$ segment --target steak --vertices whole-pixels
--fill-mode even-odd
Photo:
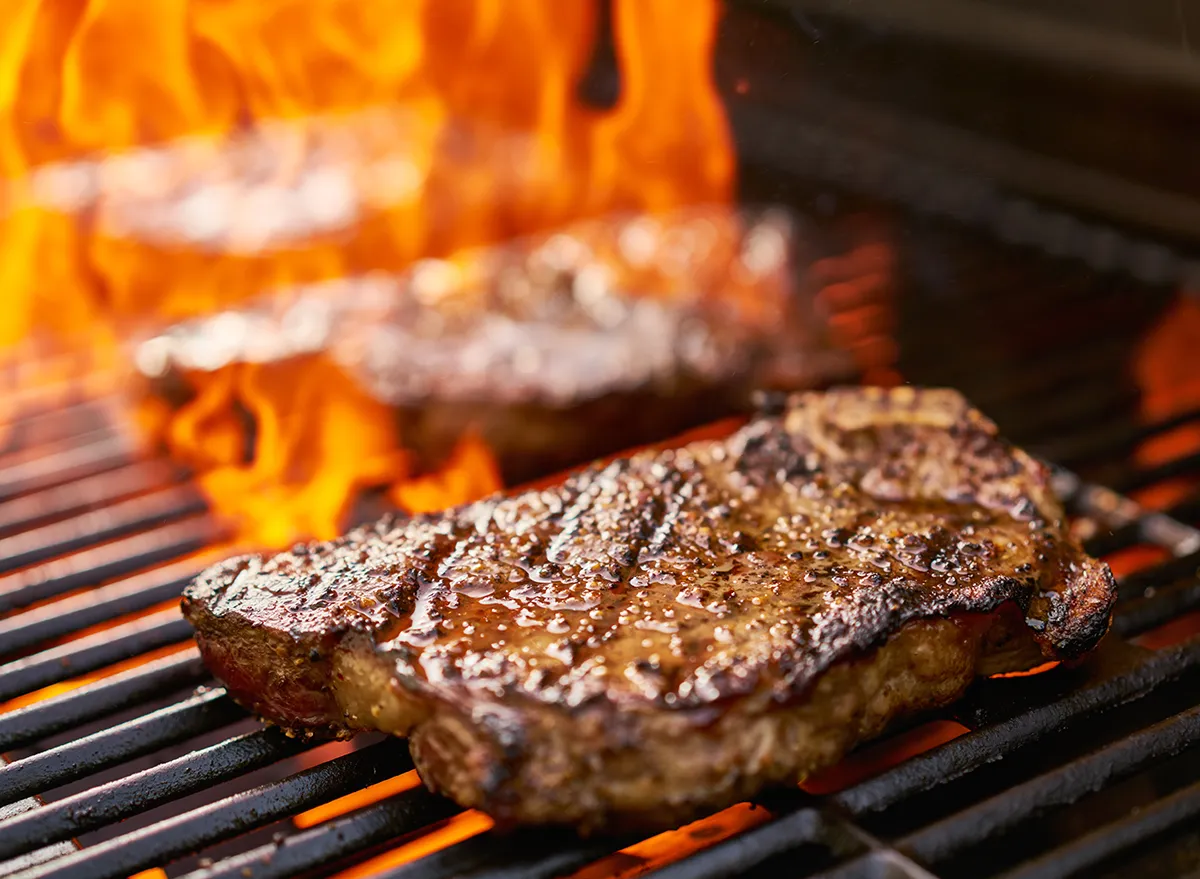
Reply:
[[[1044,467],[999,437],[995,426],[954,391],[865,388],[781,397],[727,439],[632,455],[576,473],[555,488],[490,498],[433,515],[387,519],[334,540],[276,555],[239,557],[212,568],[187,589],[182,605],[210,667],[239,702],[284,728],[338,734],[373,728],[407,737],[424,783],[503,822],[570,823],[585,829],[668,827],[827,767],[900,716],[952,703],[976,676],[1080,657],[1106,633],[1115,596],[1113,575],[1071,540]]]
[[[582,221],[549,234],[423,261],[401,274],[372,273],[288,289],[243,307],[171,326],[140,345],[137,360],[161,394],[179,405],[190,399],[192,375],[236,363],[270,363],[314,355],[330,358],[370,395],[394,407],[403,442],[424,470],[438,469],[459,436],[474,430],[495,454],[506,483],[518,484],[749,409],[752,387],[808,388],[853,371],[848,359],[826,340],[815,300],[804,288],[802,240],[784,215],[745,216],[722,207],[657,218],[638,215]]]

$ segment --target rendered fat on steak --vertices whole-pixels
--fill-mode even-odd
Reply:
[[[1116,588],[1110,570],[1071,542],[1045,468],[999,437],[993,424],[952,390],[867,389],[796,395],[759,414],[729,439],[640,454],[581,471],[554,489],[491,498],[434,515],[383,521],[338,539],[270,557],[239,557],[212,568],[187,590],[183,605],[208,664],[239,701],[284,728],[332,731],[378,729],[408,737],[419,773],[430,787],[505,822],[572,823],[586,829],[670,826],[828,766],[899,716],[951,703],[978,674],[1020,670],[1050,659],[1076,658],[1097,644],[1108,625]]]

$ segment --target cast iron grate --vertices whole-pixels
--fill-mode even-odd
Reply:
[[[87,429],[58,425],[53,442],[29,443],[14,429],[0,455],[0,699],[29,701],[0,713],[0,861],[0,877],[122,877],[159,866],[190,877],[269,877],[332,873],[388,846],[413,841],[457,814],[458,808],[417,786],[312,826],[296,827],[293,816],[412,769],[403,743],[369,737],[343,748],[292,739],[253,723],[209,678],[173,603],[182,583],[203,565],[193,554],[219,539],[220,530],[182,474],[162,461],[147,459],[123,441],[115,424],[83,405],[26,415],[25,419],[75,419]],[[838,876],[1083,876],[1193,826],[1200,811],[1200,767],[1187,748],[1200,739],[1200,636],[1152,650],[1134,643],[1200,607],[1200,531],[1183,521],[1199,518],[1194,496],[1159,514],[1061,470],[1056,484],[1095,551],[1111,555],[1140,549],[1148,560],[1125,573],[1112,642],[1083,667],[1030,679],[984,681],[952,716],[971,731],[829,795],[779,794],[763,800],[764,820],[744,831],[692,844],[674,860],[614,854],[636,839],[581,841],[567,833],[482,833],[379,873],[388,876],[556,877],[601,860],[626,876],[713,877],[751,873]],[[1056,439],[1061,458],[1121,459],[1141,440],[1200,420],[1197,410],[1153,426],[1082,425],[1075,450]],[[1063,829],[1058,817],[1114,793],[1138,808],[1101,806],[1086,826]],[[1124,464],[1125,484],[1200,474],[1194,455],[1158,474]],[[76,464],[62,471],[45,464],[45,457]],[[69,689],[64,685],[119,670]]]

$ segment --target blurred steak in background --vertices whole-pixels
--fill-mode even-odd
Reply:
[[[318,355],[328,358],[368,394],[395,410],[401,438],[425,471],[440,469],[463,435],[481,437],[496,458],[505,484],[517,484],[747,410],[754,389],[800,390],[856,375],[853,358],[830,339],[829,304],[812,289],[820,273],[811,264],[803,228],[781,211],[738,212],[720,206],[679,211],[665,216],[631,215],[578,222],[546,235],[420,262],[402,275],[375,273],[278,291],[249,305],[164,328],[138,344],[134,357],[141,371],[177,406],[195,399],[187,378],[240,363],[283,364],[291,358]]]

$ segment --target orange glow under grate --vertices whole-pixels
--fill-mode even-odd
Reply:
[[[418,787],[421,783],[416,771],[412,770],[301,813],[295,816],[293,822],[299,829],[305,829],[373,804],[389,797]]]
[[[369,859],[358,865],[336,874],[335,879],[363,879],[419,859],[485,832],[493,827],[493,821],[481,812],[467,811],[449,819],[432,830],[422,831],[420,836],[385,853]]]

